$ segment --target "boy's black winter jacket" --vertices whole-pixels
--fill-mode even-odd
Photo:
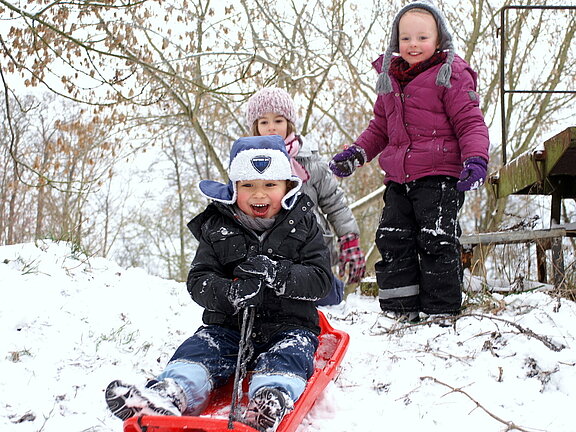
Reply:
[[[216,202],[209,204],[205,210],[188,223],[188,227],[198,241],[199,245],[188,276],[187,287],[194,301],[204,308],[203,323],[221,325],[232,328],[239,328],[241,314],[237,314],[228,297],[228,292],[233,279],[233,269],[250,256],[261,254],[281,263],[286,281],[286,291],[279,297],[272,288],[266,289],[263,304],[257,308],[253,331],[253,338],[259,342],[266,342],[271,335],[279,331],[304,327],[318,335],[319,331],[317,310],[314,302],[328,294],[331,287],[331,274],[329,252],[323,241],[322,234],[312,210],[313,204],[311,198],[302,194],[291,210],[281,210],[273,227],[262,240],[251,230],[243,226],[235,219],[232,206]]]

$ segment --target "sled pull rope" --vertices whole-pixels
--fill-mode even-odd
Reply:
[[[148,428],[148,426],[142,424],[142,420],[143,416],[139,416],[137,421],[139,429],[142,432],[147,432]]]
[[[250,338],[255,317],[254,307],[250,307],[243,309],[243,314],[240,337],[234,381],[232,398],[228,424],[228,430],[234,429],[233,422],[239,418],[239,402],[242,389],[241,383],[246,374],[246,367],[247,361],[253,356],[253,346]]]

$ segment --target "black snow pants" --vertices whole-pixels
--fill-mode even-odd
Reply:
[[[464,193],[457,191],[455,187],[457,179],[447,176],[429,176],[404,184],[389,182],[384,193],[384,207],[375,240],[382,259],[375,264],[380,304],[383,311],[416,312],[421,311],[428,314],[449,313],[457,313],[461,307],[462,296],[461,292],[462,278],[461,250],[459,239],[461,232],[458,220],[458,215],[464,200]]]

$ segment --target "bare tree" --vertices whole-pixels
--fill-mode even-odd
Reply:
[[[155,0],[116,2],[74,2],[30,0],[26,3],[0,0],[1,15],[10,19],[10,27],[0,32],[0,50],[3,56],[2,74],[21,77],[28,86],[41,85],[71,100],[84,103],[100,114],[116,119],[117,125],[139,131],[140,145],[156,145],[184,152],[177,160],[184,163],[191,176],[182,179],[182,165],[170,155],[178,198],[183,197],[177,210],[180,230],[185,200],[200,202],[191,185],[199,178],[226,179],[226,160],[231,141],[248,131],[243,114],[245,101],[255,90],[268,85],[282,86],[294,97],[300,119],[297,126],[306,139],[316,141],[322,153],[329,156],[354,140],[371,119],[376,75],[370,64],[386,47],[393,17],[403,0],[367,2],[347,0],[315,0],[308,2],[281,2],[266,0],[171,2]],[[509,23],[506,85],[511,88],[529,84],[553,89],[574,85],[574,16],[521,13],[509,15]],[[458,51],[478,72],[482,107],[492,132],[492,171],[500,165],[499,120],[499,9],[512,1],[470,0],[438,0],[456,39]],[[574,100],[541,95],[509,96],[507,122],[512,157],[538,144],[562,114],[562,108]],[[469,195],[463,221],[481,232],[499,227],[506,212],[507,200],[496,201],[486,194]],[[375,161],[342,184],[353,203],[381,186],[382,174]],[[357,206],[356,215],[363,227],[362,240],[366,249],[371,245],[381,205],[377,194],[370,205]],[[182,268],[182,241],[170,245],[179,261],[172,268]],[[540,62],[542,43],[546,46],[548,62]],[[140,254],[143,249],[135,245],[131,250]],[[165,232],[172,240],[183,237]],[[132,230],[123,237],[132,239],[135,234]],[[530,4],[530,0],[520,0],[514,4]],[[158,239],[163,226],[152,236]],[[39,201],[39,215],[45,211]],[[115,115],[106,113],[114,107]]]
[[[0,232],[2,242],[9,244],[50,236],[57,239],[66,239],[81,244],[87,233],[92,232],[91,215],[87,214],[87,203],[92,194],[104,183],[120,151],[120,142],[110,125],[117,121],[108,118],[89,115],[78,107],[57,100],[56,96],[48,94],[41,100],[34,97],[20,98],[18,103],[12,98],[3,107],[10,108],[2,111],[6,130],[1,142],[3,165],[9,168],[3,172],[0,193],[2,197],[2,212],[3,228]]]
[[[345,141],[338,135],[365,121],[369,111],[371,82],[354,80],[360,75],[357,65],[366,50],[373,52],[368,43],[368,36],[377,18],[378,2],[368,20],[359,19],[345,1],[319,1],[278,5],[273,1],[212,2],[208,0],[182,4],[180,8],[167,2],[149,1],[127,2],[120,6],[113,3],[83,3],[53,2],[47,6],[40,1],[32,1],[24,8],[17,3],[0,0],[7,14],[14,19],[13,26],[0,42],[9,73],[20,73],[28,85],[42,84],[57,93],[73,100],[100,106],[125,106],[124,111],[131,121],[149,128],[157,140],[161,139],[157,132],[170,126],[194,130],[195,137],[190,143],[192,153],[206,155],[207,160],[198,166],[198,175],[226,179],[225,160],[231,140],[248,131],[243,119],[243,103],[252,92],[264,85],[279,85],[287,88],[297,101],[301,112],[301,132],[319,140],[322,149],[328,153]],[[366,176],[364,187],[371,180],[377,185],[378,177]]]

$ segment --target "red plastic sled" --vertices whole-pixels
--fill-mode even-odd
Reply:
[[[308,382],[305,390],[296,403],[293,410],[285,416],[276,432],[294,432],[313,405],[320,394],[335,375],[348,347],[349,341],[349,335],[342,331],[334,329],[329,323],[323,313],[319,311],[319,319],[321,330],[319,338],[320,343],[315,356],[315,370]],[[228,417],[232,392],[232,383],[214,391],[211,398],[210,404],[201,416],[184,416],[180,417],[166,416],[144,416],[130,418],[124,422],[124,432],[221,432],[231,430],[242,432],[257,432],[252,428],[239,422],[234,422],[230,429]]]

